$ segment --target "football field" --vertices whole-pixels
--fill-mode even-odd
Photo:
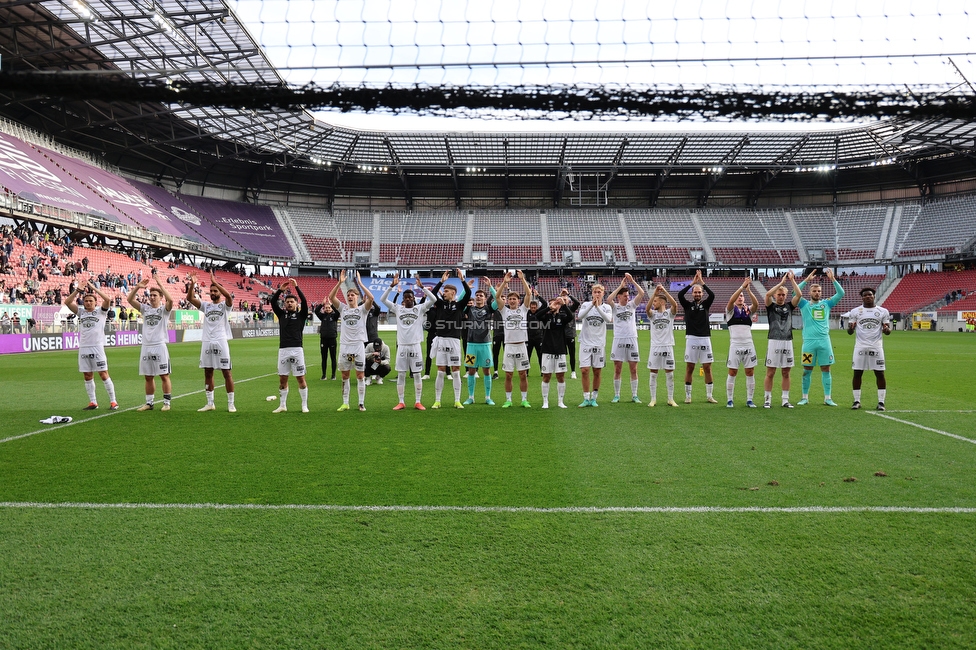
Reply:
[[[581,382],[567,378],[567,409],[542,410],[538,368],[528,378],[531,409],[487,407],[479,380],[473,407],[396,412],[395,374],[367,389],[366,412],[351,411],[338,413],[342,382],[321,381],[316,338],[306,335],[311,413],[302,414],[294,379],[286,413],[275,415],[277,339],[232,341],[238,413],[229,414],[219,380],[215,412],[197,413],[205,401],[198,343],[172,344],[174,398],[172,411],[135,412],[144,400],[136,347],[107,350],[121,409],[113,414],[97,378],[98,412],[81,411],[87,400],[74,351],[0,356],[0,648],[530,647],[971,648],[976,644],[976,409],[973,398],[976,335],[898,331],[886,338],[888,411],[875,413],[875,377],[865,374],[861,411],[850,411],[853,337],[834,331],[833,408],[824,406],[819,370],[815,371],[810,406],[781,409],[776,378],[773,409],[745,409],[745,376],[739,371],[734,409],[725,408],[727,332],[714,336],[716,405],[705,403],[703,379],[696,373],[693,404],[683,405],[683,368],[677,376],[676,408],[665,407],[662,375],[656,408],[648,408],[647,337],[641,332],[640,403],[612,403],[612,368],[606,369],[598,408],[579,409]],[[498,405],[504,400],[503,381],[495,380],[491,395]],[[71,416],[69,425],[40,424],[51,415]],[[794,368],[792,398],[799,400],[801,372]],[[433,403],[433,381],[426,381],[423,403]],[[445,406],[453,402],[451,382],[445,382]],[[755,332],[760,356],[766,351],[762,332]],[[763,401],[760,367],[756,401]]]

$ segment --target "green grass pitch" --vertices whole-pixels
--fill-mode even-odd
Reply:
[[[367,388],[367,412],[339,412],[341,382],[320,381],[316,338],[306,337],[311,413],[302,415],[294,379],[287,413],[274,415],[276,339],[232,342],[238,413],[228,414],[222,387],[217,393],[218,412],[196,413],[204,401],[198,343],[171,345],[175,401],[170,413],[133,411],[143,400],[143,380],[137,376],[137,348],[109,349],[109,363],[123,410],[110,414],[101,381],[96,381],[101,410],[89,413],[75,352],[0,356],[0,648],[128,648],[525,647],[972,648],[976,643],[976,434],[972,387],[976,338],[962,334],[896,332],[886,339],[889,411],[876,414],[874,376],[864,376],[864,411],[850,411],[852,338],[835,331],[834,397],[839,408],[822,406],[819,370],[815,374],[809,407],[744,409],[745,379],[740,371],[734,410],[724,407],[727,334],[716,333],[715,395],[720,405],[705,404],[703,380],[696,373],[694,404],[663,407],[663,376],[656,409],[647,408],[647,370],[640,363],[641,404],[612,404],[612,368],[606,371],[598,408],[579,409],[580,381],[568,379],[567,409],[542,411],[538,369],[528,379],[532,409],[487,407],[478,381],[478,404],[463,409],[394,412],[396,381]],[[68,427],[39,424],[51,414],[76,418]],[[793,400],[800,398],[800,371],[794,370]],[[424,403],[433,403],[433,381],[425,382]],[[492,397],[501,405],[504,385],[496,380]],[[684,401],[680,374],[676,399]]]

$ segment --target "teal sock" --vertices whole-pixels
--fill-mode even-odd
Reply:
[[[807,397],[812,381],[812,368],[804,368],[802,376],[802,395]]]
[[[468,395],[470,399],[474,399],[475,389],[477,378],[477,374],[469,374],[467,377],[467,381]]]
[[[832,395],[831,391],[832,385],[832,374],[828,371],[826,372],[822,372],[822,383],[825,397]]]
[[[492,387],[492,382],[493,382],[491,374],[487,374],[489,375],[485,375],[483,380],[485,385],[485,394],[486,398],[490,398]]]

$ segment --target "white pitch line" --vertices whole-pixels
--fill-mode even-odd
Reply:
[[[886,409],[885,413],[927,413],[931,414],[946,413],[976,413],[976,409]],[[869,409],[865,409],[868,413],[873,412]]]
[[[833,506],[762,507],[758,506],[733,507],[705,506],[673,507],[536,507],[495,506],[351,505],[307,504],[228,504],[206,503],[97,503],[72,502],[54,503],[32,502],[0,502],[0,508],[34,509],[176,510],[330,511],[335,512],[477,513],[544,514],[606,514],[621,513],[644,514],[696,514],[703,513],[736,514],[744,513],[823,514],[861,513],[865,512],[888,513],[939,514],[976,514],[976,507],[920,507],[898,506]]]
[[[68,423],[48,427],[30,432],[9,437],[0,440],[1,444],[33,436],[38,434],[93,421],[99,419],[135,410],[141,406],[141,404],[123,410],[113,411],[82,419],[76,419]],[[235,384],[244,383],[254,380],[276,375],[276,372],[267,374],[238,380],[235,379]],[[191,392],[175,396],[171,400],[180,399],[186,397],[206,392],[204,389]]]
[[[971,439],[945,431],[929,427],[909,421],[893,417],[884,413],[868,411],[866,412],[872,415],[883,418],[931,432],[973,444],[976,444],[976,440]]]

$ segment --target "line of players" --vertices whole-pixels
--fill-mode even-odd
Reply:
[[[469,305],[470,290],[461,270],[455,270],[463,291],[459,297],[447,271],[431,292],[417,278],[418,292],[406,288],[399,304],[388,299],[391,291],[400,287],[397,275],[381,298],[395,319],[397,330],[397,403],[393,410],[405,410],[405,387],[408,374],[414,378],[414,409],[422,410],[423,339],[425,322],[435,327],[430,355],[437,367],[434,409],[440,408],[447,372],[452,373],[455,409],[473,404],[478,369],[484,370],[485,404],[495,405],[491,397],[493,359],[491,337],[494,310],[500,314],[504,335],[505,400],[501,408],[512,408],[514,375],[518,375],[522,407],[529,408],[527,375],[530,365],[528,338],[531,289],[521,270],[516,273],[524,292],[508,289],[513,274],[507,273],[497,291],[486,278]],[[564,408],[567,341],[563,332],[580,318],[580,362],[584,400],[578,407],[597,407],[605,356],[607,324],[614,324],[610,358],[614,365],[614,402],[620,402],[623,363],[629,364],[632,403],[640,403],[637,365],[640,361],[635,313],[647,294],[628,273],[604,302],[605,287],[593,285],[591,299],[581,304],[564,291],[533,314],[543,331],[541,364],[543,409],[549,408],[551,380],[556,375],[558,408]],[[792,316],[798,308],[803,319],[801,406],[807,404],[814,367],[820,366],[825,405],[836,406],[831,397],[833,354],[829,336],[830,313],[845,293],[829,269],[826,274],[836,291],[833,297],[824,301],[821,285],[812,282],[814,272],[798,285],[791,272],[764,295],[769,322],[763,406],[771,409],[773,381],[778,368],[782,378],[782,406],[790,409],[790,370],[794,364]],[[713,394],[711,331],[708,312],[715,298],[699,271],[692,282],[678,293],[678,301],[661,285],[656,285],[647,310],[652,341],[648,361],[651,406],[656,406],[658,373],[665,370],[668,405],[674,406],[674,322],[679,300],[685,314],[685,403],[692,402],[692,378],[699,363],[706,380],[706,402],[718,403]],[[343,380],[341,411],[349,410],[351,372],[356,372],[359,410],[365,411],[366,320],[375,300],[356,274],[356,287],[345,292],[346,303],[338,300],[338,289],[347,281],[345,271],[327,298],[341,320],[338,366]],[[150,284],[148,279],[132,287],[127,300],[144,318],[140,371],[146,380],[146,402],[136,410],[153,410],[156,375],[163,381],[163,410],[169,410],[171,397],[166,331],[172,300],[159,280],[149,291],[149,304],[135,299]],[[309,410],[302,334],[309,314],[307,300],[292,278],[276,291],[270,300],[280,326],[278,365],[280,403],[274,413],[286,412],[290,375],[298,381],[302,413]],[[232,297],[211,275],[210,303],[202,303],[196,293],[196,277],[191,278],[190,302],[204,313],[200,365],[205,373],[207,404],[200,411],[214,410],[214,370],[221,368],[228,396],[228,411],[236,411],[228,339]],[[849,313],[848,334],[857,334],[853,362],[854,409],[859,409],[863,371],[875,372],[878,389],[878,410],[884,410],[886,386],[882,335],[891,334],[890,314],[874,304],[874,289],[861,289],[862,305]],[[77,290],[64,301],[79,318],[79,364],[89,397],[89,410],[97,408],[94,375],[97,371],[108,393],[112,411],[118,408],[104,350],[104,327],[109,305],[108,297],[89,283],[92,293],[84,297],[81,311],[76,304]],[[760,306],[747,278],[726,304],[725,318],[730,332],[726,403],[731,409],[739,367],[745,370],[747,406],[754,407],[755,373],[758,357],[750,329]],[[467,334],[468,399],[461,403],[461,332]],[[802,298],[803,286],[810,283],[810,299]],[[295,292],[280,300],[290,286]],[[95,293],[103,300],[97,309]]]

